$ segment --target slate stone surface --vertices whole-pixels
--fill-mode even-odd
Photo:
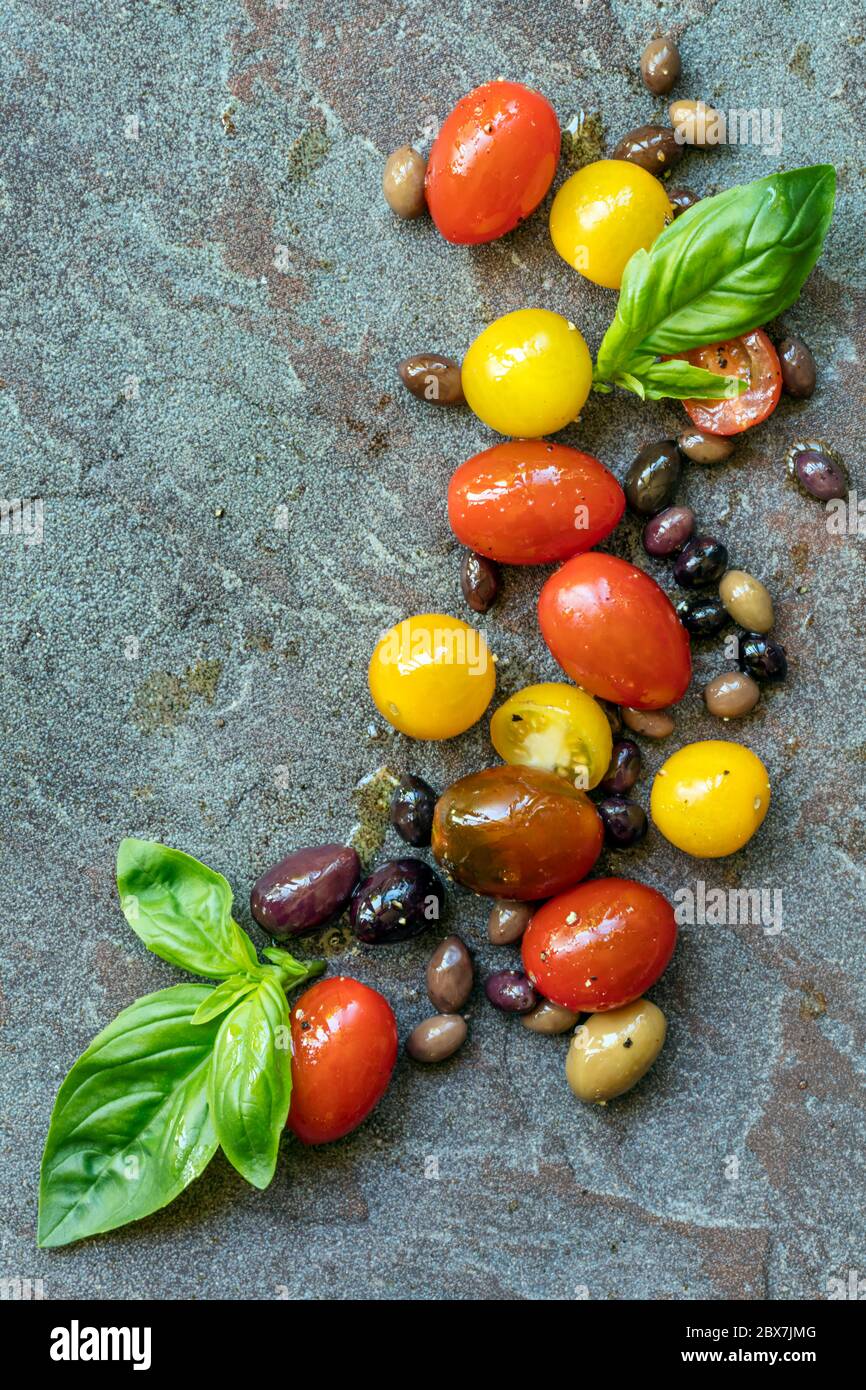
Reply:
[[[13,0],[3,13],[2,312],[0,423],[5,498],[44,498],[43,543],[0,536],[2,612],[3,1240],[0,1276],[42,1278],[46,1297],[135,1298],[823,1298],[832,1280],[866,1268],[863,1228],[863,536],[830,536],[822,509],[786,483],[782,456],[795,437],[832,440],[863,487],[864,14],[843,2],[533,3],[163,0],[112,5]],[[398,225],[379,196],[383,157],[399,143],[422,138],[468,88],[499,74],[538,84],[566,123],[583,110],[608,149],[630,128],[664,114],[636,76],[641,45],[661,26],[679,39],[685,69],[678,93],[782,112],[782,151],[739,145],[686,157],[676,177],[703,194],[786,166],[831,159],[840,169],[837,212],[823,260],[785,321],[813,345],[821,380],[812,402],[789,401],[719,469],[689,468],[681,496],[772,591],[792,678],[730,734],[755,748],[771,771],[775,798],[762,834],[741,854],[711,865],[685,859],[652,832],[643,849],[601,863],[672,894],[697,882],[781,892],[784,926],[686,926],[673,964],[652,995],[670,1017],[669,1043],[653,1072],[633,1095],[604,1109],[580,1108],[563,1082],[564,1040],[541,1039],[472,998],[470,1042],[450,1064],[425,1072],[401,1056],[393,1086],[370,1122],[348,1140],[313,1153],[287,1141],[272,1189],[255,1193],[219,1158],[176,1204],[138,1226],[59,1252],[37,1252],[34,1237],[39,1156],[56,1087],[90,1037],[136,996],[181,978],[140,946],[121,917],[112,880],[116,843],[127,833],[163,839],[204,859],[230,878],[244,922],[251,881],[289,847],[377,829],[360,781],[383,767],[417,770],[438,785],[492,760],[484,725],[446,746],[412,745],[373,717],[364,672],[376,634],[410,612],[441,609],[465,616],[443,498],[451,468],[492,440],[473,416],[425,408],[401,388],[393,364],[414,349],[461,353],[490,317],[532,303],[567,312],[597,348],[614,298],[577,277],[553,254],[542,213],[497,245],[449,248],[428,223]],[[639,445],[682,427],[678,405],[598,396],[561,439],[595,452],[621,475]],[[544,573],[510,571],[501,604],[482,623],[499,658],[499,695],[557,672],[535,629],[533,603]],[[422,971],[436,936],[376,953],[338,931],[329,942],[332,965],[380,987],[394,1003],[403,1037],[426,1012]],[[695,684],[679,709],[675,743],[719,734],[698,697],[703,681],[729,663],[714,643],[698,648]],[[484,942],[485,905],[454,890],[447,923],[476,948],[480,975],[512,958]],[[624,523],[612,548],[640,558],[637,527]],[[647,746],[641,800],[666,750]]]

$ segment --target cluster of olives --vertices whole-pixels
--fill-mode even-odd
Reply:
[[[674,439],[649,444],[640,450],[627,472],[624,488],[629,508],[638,517],[647,517],[642,538],[644,548],[651,557],[674,559],[673,579],[687,593],[675,604],[678,617],[694,639],[716,636],[732,619],[741,630],[738,640],[738,672],[723,673],[705,686],[704,697],[709,713],[726,720],[747,714],[757,704],[761,682],[779,682],[788,673],[784,646],[768,637],[775,621],[771,596],[761,581],[741,569],[728,569],[728,547],[710,535],[695,535],[696,517],[690,508],[672,503],[681,477],[683,455],[698,463],[721,462],[734,451],[731,439],[713,436],[693,428]]]

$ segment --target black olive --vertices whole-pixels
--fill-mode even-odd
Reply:
[[[630,466],[625,479],[624,488],[629,507],[639,515],[652,516],[665,508],[672,499],[679,481],[682,463],[679,450],[674,440],[665,440],[644,445]]]
[[[358,885],[352,898],[350,909],[351,924],[356,934],[361,940],[371,944],[388,944],[414,937],[440,920],[446,892],[441,880],[425,861],[413,858],[403,858],[382,865]]]
[[[726,570],[728,563],[728,552],[724,544],[709,536],[699,536],[692,540],[680,554],[674,566],[674,578],[681,587],[690,589],[702,587],[717,582]]]
[[[598,811],[603,822],[605,842],[612,848],[627,848],[639,842],[647,833],[647,818],[643,809],[637,804],[622,796],[611,796],[598,803]]]
[[[787,672],[787,659],[784,647],[779,643],[759,634],[747,634],[740,638],[738,662],[740,669],[759,682],[772,682],[785,680]]]
[[[390,821],[403,840],[415,847],[430,846],[431,840],[433,815],[438,795],[429,784],[420,777],[407,775],[394,791],[390,806]]]
[[[694,593],[680,600],[676,605],[677,615],[690,634],[698,638],[709,637],[717,634],[729,620],[729,616],[722,600],[717,596]]]
[[[609,767],[599,786],[600,790],[609,795],[618,795],[630,790],[638,779],[641,767],[641,753],[636,743],[629,739],[618,739],[613,745]]]

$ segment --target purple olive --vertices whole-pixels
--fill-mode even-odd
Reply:
[[[731,620],[722,600],[718,596],[693,593],[682,599],[675,605],[677,614],[682,624],[693,637],[702,638],[716,635]]]
[[[293,936],[313,930],[340,914],[347,904],[360,875],[360,861],[355,849],[339,844],[328,844],[295,851],[271,867],[254,885],[250,899],[251,915],[262,928],[275,937]]]
[[[739,668],[758,682],[774,682],[784,680],[787,673],[787,659],[784,647],[779,643],[759,634],[747,634],[740,639],[738,661]]]
[[[351,924],[358,938],[370,944],[387,944],[404,940],[418,935],[441,918],[446,893],[440,877],[424,861],[414,858],[401,858],[382,865],[358,885],[352,898],[350,910]]]
[[[648,521],[644,529],[642,537],[644,548],[649,555],[656,557],[667,557],[681,551],[693,533],[695,522],[694,512],[686,506],[670,506]]]
[[[539,1003],[539,996],[526,975],[518,970],[503,970],[490,975],[485,982],[485,991],[488,999],[493,1006],[503,1011],[520,1014],[527,1013]]]
[[[637,781],[641,771],[641,754],[638,745],[630,739],[618,739],[613,745],[609,767],[598,788],[607,795],[621,794],[631,789]]]
[[[402,780],[393,793],[389,814],[391,823],[403,840],[414,847],[429,846],[431,842],[432,824],[437,795],[433,788],[419,776],[407,775]]]
[[[822,441],[798,442],[790,448],[787,457],[788,468],[792,477],[807,494],[821,501],[847,498],[850,482],[847,470],[839,456]]]
[[[709,536],[698,536],[689,542],[676,561],[674,568],[674,578],[681,587],[692,589],[715,583],[723,576],[728,564],[728,552],[724,544]]]
[[[642,808],[636,803],[621,796],[611,796],[599,802],[597,808],[603,822],[605,843],[610,847],[619,849],[631,847],[643,839],[647,830],[647,817]]]

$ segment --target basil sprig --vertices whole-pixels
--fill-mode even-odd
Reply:
[[[163,959],[221,983],[177,985],[139,999],[100,1032],[69,1072],[58,1093],[43,1154],[39,1198],[38,1241],[41,1247],[59,1246],[139,1220],[167,1205],[204,1169],[219,1146],[240,1173],[257,1188],[265,1188],[273,1176],[291,1098],[291,1055],[287,991],[322,973],[323,961],[299,962],[281,947],[266,948],[267,965],[259,962],[253,942],[231,916],[232,892],[226,880],[192,857],[157,843],[128,839],[119,846],[117,885],[126,919],[148,947]]]
[[[658,359],[746,334],[777,316],[793,303],[820,254],[833,211],[836,173],[831,165],[817,165],[776,174],[699,201],[664,230],[649,249],[636,252],[626,265],[615,317],[602,342],[594,374],[596,390],[619,385],[651,400],[661,397],[719,399],[738,395],[746,383],[696,368],[683,361]]]

